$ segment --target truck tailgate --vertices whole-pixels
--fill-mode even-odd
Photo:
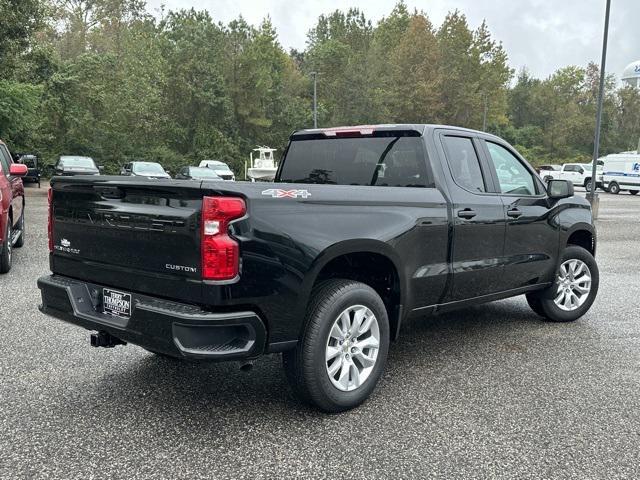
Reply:
[[[199,299],[200,293],[200,228],[199,223],[201,204],[200,182],[192,182],[103,176],[98,179],[87,177],[56,178],[52,183],[53,205],[53,252],[51,256],[51,269],[55,273],[163,296]]]

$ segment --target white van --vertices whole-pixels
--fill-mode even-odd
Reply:
[[[603,188],[611,193],[616,194],[623,190],[628,190],[631,194],[636,195],[640,190],[640,154],[634,153],[625,153],[621,154],[612,154],[604,157]]]

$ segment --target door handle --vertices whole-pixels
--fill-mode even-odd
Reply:
[[[516,208],[513,208],[507,211],[507,216],[514,218],[516,218],[520,217],[523,213],[523,212]]]
[[[470,219],[476,216],[476,212],[473,210],[469,208],[464,208],[466,209],[460,210],[457,213],[458,217],[466,219]]]

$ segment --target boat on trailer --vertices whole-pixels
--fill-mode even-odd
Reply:
[[[250,155],[250,159],[248,163],[245,162],[245,178],[253,181],[273,181],[278,167],[273,154],[277,150],[269,147],[264,146],[253,149]]]

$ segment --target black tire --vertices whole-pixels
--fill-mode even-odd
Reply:
[[[608,189],[609,193],[615,194],[619,194],[620,192],[620,186],[615,182],[611,182]]]
[[[599,284],[599,272],[597,264],[594,258],[589,251],[581,247],[570,245],[564,250],[559,263],[560,265],[565,262],[572,259],[578,259],[585,263],[589,269],[591,276],[591,287],[587,298],[583,304],[575,310],[567,311],[562,309],[553,301],[558,289],[558,285],[555,281],[552,286],[545,290],[527,295],[527,301],[534,312],[550,321],[557,322],[571,322],[576,320],[583,316],[589,309],[592,305],[597,295]]]
[[[4,241],[0,250],[0,273],[6,273],[10,271],[12,264],[12,256],[11,233],[11,218],[7,216],[7,223],[5,228],[5,232]]]
[[[591,178],[586,178],[584,182],[584,188],[585,188],[587,192],[591,191]]]
[[[283,354],[283,364],[287,379],[295,393],[299,398],[327,412],[335,413],[351,409],[361,404],[370,396],[383,372],[387,357],[390,339],[388,318],[385,306],[379,295],[368,285],[350,280],[335,279],[325,282],[313,291],[307,312],[307,324],[303,335],[296,348]],[[332,382],[327,371],[326,350],[330,332],[335,322],[342,312],[355,305],[367,307],[377,318],[380,337],[377,359],[370,374],[359,387],[349,391],[339,390]]]
[[[24,209],[21,215],[21,217],[16,228],[21,231],[21,235],[17,241],[14,245],[15,248],[19,248],[23,246],[25,241],[25,226]]]
[[[527,295],[526,297],[528,305],[533,311],[533,312],[542,317],[546,316],[545,315],[541,305],[540,300],[537,296],[531,295]]]
[[[632,195],[637,195],[639,191],[637,190],[629,190],[629,193]]]

